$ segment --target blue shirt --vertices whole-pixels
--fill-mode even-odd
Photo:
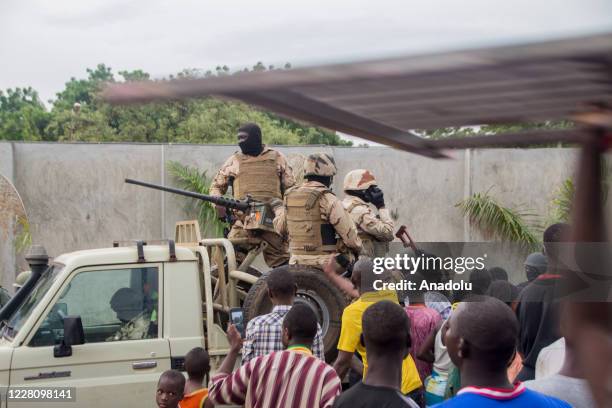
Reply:
[[[572,408],[568,403],[559,399],[539,393],[535,391],[527,389],[522,383],[516,383],[514,390],[503,390],[490,388],[472,387],[464,387],[458,392],[456,397],[450,399],[435,406],[437,408],[469,407],[472,408],[493,408],[497,407],[512,408],[521,408],[525,407],[534,408]]]

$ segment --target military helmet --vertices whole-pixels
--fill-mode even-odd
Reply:
[[[123,287],[116,291],[110,301],[110,305],[120,320],[129,321],[135,318],[139,314],[143,312],[144,303],[142,294],[131,288]]]
[[[304,175],[307,176],[311,175],[332,177],[336,174],[337,170],[334,160],[332,156],[326,153],[318,153],[309,155],[305,162],[304,167]]]
[[[30,277],[31,275],[31,271],[24,271],[20,273],[19,273],[15,279],[15,283],[12,285],[16,288],[21,288],[27,281]]]
[[[377,184],[376,180],[374,176],[369,170],[363,169],[351,170],[346,176],[345,175],[343,186],[344,191],[354,190],[353,191],[365,190],[372,186]]]

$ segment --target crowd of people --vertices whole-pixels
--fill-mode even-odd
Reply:
[[[397,282],[397,271],[375,271],[373,258],[385,256],[395,228],[381,190],[372,172],[366,169],[349,170],[343,181],[344,200],[337,197],[330,187],[337,170],[334,158],[326,153],[311,154],[304,160],[304,181],[299,185],[284,155],[263,145],[261,130],[256,124],[246,124],[237,131],[240,151],[233,154],[216,173],[209,193],[220,196],[231,190],[235,199],[249,197],[268,203],[274,212],[274,230],[254,233],[243,214],[233,213],[228,238],[249,237],[267,241],[263,256],[271,271],[265,277],[272,312],[249,320],[244,339],[232,324],[227,332],[230,351],[206,385],[204,381],[210,369],[205,351],[199,349],[186,356],[187,383],[180,372],[168,371],[161,376],[156,396],[160,407],[214,406],[228,404],[257,408],[295,408],[334,407],[346,408],[447,407],[594,407],[593,399],[575,356],[573,340],[565,336],[560,318],[561,302],[556,288],[563,282],[564,263],[560,244],[569,240],[570,229],[567,224],[554,224],[544,231],[544,251],[529,255],[524,262],[526,281],[514,286],[509,280],[509,275],[503,268],[473,269],[470,274],[471,291],[422,291],[420,283],[434,277],[426,269],[403,277],[417,284],[409,291],[380,290],[374,281]],[[312,307],[296,301],[297,288],[291,265],[313,268],[313,273],[322,273],[351,301],[342,312],[338,343],[328,345]],[[244,258],[251,247],[236,246],[238,259]]]
[[[244,339],[232,324],[226,333],[231,350],[206,385],[210,369],[208,354],[201,348],[193,349],[185,358],[186,380],[180,371],[168,370],[161,375],[157,391],[157,404],[163,408],[211,407],[226,404],[250,407],[336,407],[340,408],[397,407],[595,407],[587,384],[577,362],[572,341],[564,336],[563,322],[559,317],[563,305],[555,296],[555,283],[562,278],[562,263],[557,244],[568,239],[569,225],[555,223],[544,232],[544,252],[529,255],[525,261],[526,283],[516,286],[508,281],[508,274],[501,268],[474,271],[470,279],[476,283],[472,293],[455,302],[452,294],[412,291],[402,306],[395,291],[377,291],[373,289],[373,279],[393,279],[392,273],[374,274],[372,258],[362,257],[354,265],[351,282],[357,297],[343,312],[337,358],[330,364],[325,362],[321,328],[313,311],[308,305],[294,302],[298,287],[288,266],[274,268],[267,276],[268,295],[273,305],[271,313],[249,320]],[[333,265],[331,258],[325,273],[339,280],[344,278],[328,272]],[[412,279],[426,279],[417,272]],[[243,361],[235,367],[241,352]]]

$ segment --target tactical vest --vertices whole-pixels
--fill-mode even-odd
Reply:
[[[274,151],[269,151],[255,157],[239,154],[238,161],[239,162],[238,173],[233,182],[233,194],[236,199],[244,199],[248,193],[253,199],[261,201],[266,201],[272,198],[282,198],[280,177],[277,172],[277,153]]]
[[[289,238],[289,253],[297,255],[323,255],[332,253],[337,251],[337,241],[335,235],[335,231],[332,225],[322,220],[319,202],[322,195],[330,190],[322,190],[302,186],[288,191],[285,197],[287,227]]]

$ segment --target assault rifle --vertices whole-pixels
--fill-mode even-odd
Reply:
[[[185,196],[212,203],[230,209],[240,211],[246,214],[244,224],[246,230],[251,230],[274,231],[273,223],[274,213],[268,204],[254,200],[249,195],[244,201],[222,196],[212,196],[174,188],[154,184],[132,179],[126,178],[124,182],[145,187]]]

